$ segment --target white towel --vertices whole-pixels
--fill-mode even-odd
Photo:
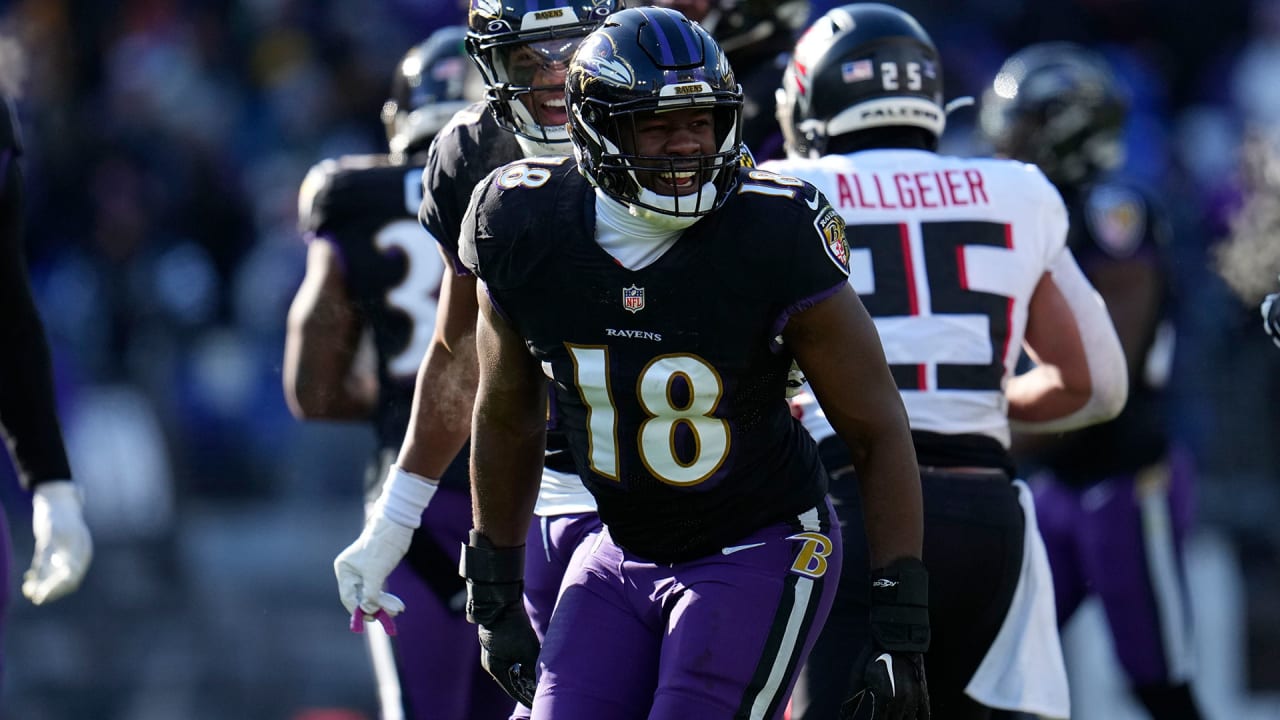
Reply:
[[[1035,714],[1047,718],[1065,719],[1070,717],[1070,701],[1067,677],[1057,622],[1052,577],[1047,555],[1037,524],[1032,493],[1022,480],[1014,480],[1025,519],[1024,553],[1020,577],[1010,608],[995,640],[966,688],[966,693],[975,700],[990,707]]]

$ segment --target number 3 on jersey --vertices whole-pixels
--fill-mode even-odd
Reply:
[[[381,228],[374,237],[375,246],[383,255],[399,251],[405,258],[406,271],[402,281],[386,292],[386,304],[406,315],[412,326],[411,333],[404,348],[387,362],[387,370],[395,377],[405,379],[415,376],[433,334],[440,283],[445,268],[432,238],[417,221],[405,219],[392,222]],[[415,168],[406,174],[404,180],[405,208],[409,215],[415,216],[422,199],[421,171]]]
[[[720,468],[730,452],[729,423],[712,415],[723,394],[723,384],[715,368],[701,358],[689,355],[666,355],[652,359],[642,371],[636,386],[637,400],[647,418],[641,422],[635,442],[641,462],[655,478],[672,485],[689,486],[703,482]],[[615,480],[620,479],[619,443],[631,440],[618,437],[618,410],[610,377],[607,347],[567,346],[575,367],[575,382],[586,408],[589,439],[588,460],[593,471]],[[682,426],[692,437],[690,457],[681,457],[677,450],[677,432]],[[676,393],[676,385],[683,385],[684,393]]]

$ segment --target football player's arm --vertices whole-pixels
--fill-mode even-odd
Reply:
[[[786,346],[790,348],[833,428],[851,450],[860,485],[872,568],[882,568],[901,558],[920,558],[922,549],[922,500],[919,474],[906,411],[887,364],[875,325],[852,288],[846,284],[831,296],[790,318],[783,333]]]
[[[472,456],[471,463],[474,529],[496,547],[516,547],[524,544],[539,486],[546,442],[546,383],[539,365],[524,343],[489,300],[484,284],[477,286],[477,301],[480,307],[476,333],[479,364],[479,388],[476,396],[472,429]]]
[[[1163,280],[1158,266],[1149,255],[1136,255],[1126,259],[1109,259],[1091,267],[1091,282],[1105,303],[1108,312],[1125,355],[1129,378],[1141,377],[1146,359],[1145,349],[1159,322]]]
[[[0,353],[0,434],[8,447],[22,485],[34,491],[32,523],[35,546],[32,563],[23,576],[22,593],[36,606],[57,599],[78,587],[91,562],[93,551],[92,538],[84,521],[81,496],[73,482],[57,415],[49,347],[29,285],[22,248],[22,215],[21,174],[12,156],[14,148],[4,148],[4,171],[0,178],[0,346],[7,350]],[[0,104],[0,114],[9,110]]]
[[[418,371],[410,422],[396,463],[399,467],[425,478],[439,478],[463,446],[470,434],[472,410],[477,386],[476,333],[477,312],[476,295],[477,280],[473,275],[458,275],[452,269],[455,263],[442,249],[446,267],[442,280],[434,334]]]
[[[282,376],[286,399],[292,413],[297,419],[356,420],[369,418],[375,410],[378,388],[374,373],[358,368],[355,361],[363,325],[350,299],[338,254],[332,243],[317,236],[308,245],[306,273],[289,309]]]
[[[15,159],[8,157],[0,181],[0,346],[6,349],[0,353],[0,427],[19,473],[19,481],[28,489],[43,481],[70,478],[70,470],[56,413],[50,354],[43,326],[31,292],[22,246],[22,212],[21,175]],[[0,148],[0,153],[8,155],[10,150]],[[7,109],[0,104],[0,113]]]
[[[1128,392],[1128,374],[1124,352],[1103,300],[1084,276],[1070,252],[1063,250],[1042,277],[1031,299],[1024,338],[1027,352],[1037,365],[1031,370],[1011,378],[1006,387],[1010,424],[1013,429],[1024,432],[1064,432],[1114,418],[1123,408]]]

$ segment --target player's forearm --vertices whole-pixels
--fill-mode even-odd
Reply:
[[[923,538],[922,492],[914,448],[904,414],[902,425],[888,424],[864,440],[860,445],[852,445],[863,504],[871,567],[883,567],[902,557],[921,558]]]
[[[397,461],[402,468],[426,477],[439,478],[457,455],[469,437],[477,384],[477,368],[474,333],[469,333],[449,345],[435,340],[430,347],[419,370],[410,422]]]
[[[1019,423],[1042,423],[1069,416],[1085,406],[1092,394],[1091,386],[1086,384],[1073,387],[1067,384],[1055,366],[1038,366],[1033,369],[1010,379],[1006,387],[1006,396],[1008,400],[1008,415],[1011,421]]]
[[[376,409],[378,386],[376,379],[369,375],[360,373],[354,368],[353,353],[307,347],[305,342],[287,340],[284,367],[282,375],[286,399],[293,415],[300,420],[325,420],[348,421],[368,419]]]
[[[4,258],[6,287],[0,293],[0,346],[13,350],[0,354],[0,432],[8,446],[24,488],[46,481],[70,478],[70,471],[57,415],[49,350],[43,328],[30,294],[25,273],[21,267],[21,256]]]
[[[510,547],[524,544],[538,491],[545,448],[545,419],[536,414],[512,412],[510,406],[495,406],[478,405],[472,441],[472,460],[473,524],[476,531],[484,535],[497,547]]]

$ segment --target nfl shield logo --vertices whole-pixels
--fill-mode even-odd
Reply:
[[[644,288],[639,288],[634,284],[630,287],[622,290],[624,308],[634,314],[644,308],[645,304]]]

